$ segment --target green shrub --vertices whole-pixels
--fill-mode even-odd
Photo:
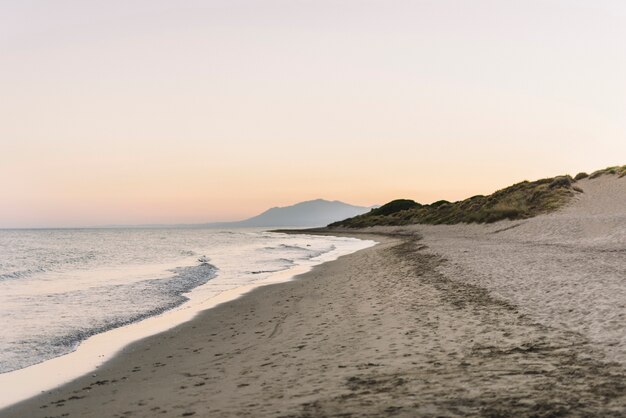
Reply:
[[[559,187],[570,187],[572,182],[572,178],[569,176],[557,176],[550,182],[549,186],[551,189]]]
[[[412,200],[404,199],[399,199],[390,202],[378,208],[371,211],[370,214],[375,215],[390,215],[398,212],[417,207],[422,206],[416,202]]]
[[[435,208],[440,206],[450,204],[450,202],[446,200],[440,200],[435,202],[429,205],[432,207],[436,207]]]

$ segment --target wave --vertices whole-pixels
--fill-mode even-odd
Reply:
[[[304,255],[296,257],[299,259],[308,259],[317,257],[328,252],[332,251],[337,248],[332,244],[327,247],[320,249],[314,249],[309,245],[304,246],[283,244],[280,244],[276,246],[267,246],[262,248],[263,251],[268,251],[273,252],[275,251],[284,253],[286,251],[292,251],[297,252]]]
[[[38,273],[42,273],[47,270],[43,268],[35,268],[31,269],[20,270],[1,274],[0,275],[0,281],[19,279],[28,277]]]
[[[0,273],[0,281],[27,278],[36,274],[52,271],[61,267],[69,265],[73,266],[77,265],[81,266],[87,262],[96,258],[95,252],[90,251],[78,256],[67,256],[54,260],[45,257],[37,258],[32,258],[34,266],[30,268],[21,270],[9,271],[4,273]],[[11,268],[11,264],[7,265],[0,265],[0,271]]]
[[[310,259],[315,258],[332,251],[336,249],[336,245],[330,245],[330,246],[322,250],[310,250],[310,253],[305,257],[303,258],[307,259]]]
[[[258,275],[256,274],[273,273],[278,272],[286,270],[286,268],[282,268],[284,269],[270,270],[264,270],[250,271],[249,274]]]
[[[186,293],[216,277],[218,268],[206,261],[194,266],[180,267],[170,270],[174,274],[164,278],[143,280],[129,284],[123,284],[104,286],[89,289],[89,294],[80,290],[48,295],[47,301],[63,306],[72,311],[66,320],[67,324],[57,323],[52,335],[46,332],[32,336],[27,340],[16,340],[8,344],[0,344],[2,353],[0,364],[0,373],[20,369],[74,351],[79,344],[89,337],[157,315],[181,305],[187,301]],[[103,315],[87,320],[81,313],[88,309],[99,309]],[[37,353],[37,357],[23,355],[28,352]]]
[[[276,246],[267,246],[262,248],[262,250],[275,251],[282,251],[286,249],[289,250],[309,251],[309,248],[301,247],[303,246],[293,245],[284,244],[280,244]]]

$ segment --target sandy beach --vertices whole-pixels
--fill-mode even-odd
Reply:
[[[626,418],[626,13],[626,0],[475,1],[253,0],[15,1],[0,1],[0,115],[0,418],[393,418]]]
[[[314,268],[294,281],[259,288],[237,300],[223,304],[170,331],[136,342],[91,375],[0,412],[1,417],[181,417],[262,416],[295,417],[403,416],[410,417],[463,416],[499,417],[510,416],[625,416],[626,390],[624,323],[624,199],[626,179],[606,178],[581,182],[585,192],[564,211],[520,222],[501,222],[493,225],[423,226],[344,232],[377,240],[380,244]]]

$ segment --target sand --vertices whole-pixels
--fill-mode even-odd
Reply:
[[[425,417],[448,416],[624,416],[626,412],[626,377],[624,357],[624,243],[624,179],[604,178],[580,182],[586,192],[562,212],[521,222],[504,222],[487,226],[419,227],[375,230],[378,245],[321,265],[291,282],[259,288],[237,300],[223,304],[170,331],[136,342],[95,372],[65,386],[0,412],[1,417],[121,417],[240,416],[259,417],[386,416]]]
[[[468,225],[448,227],[419,227],[414,229],[424,236],[424,243],[434,252],[449,260],[439,268],[447,276],[485,288],[493,295],[516,305],[526,314],[542,324],[579,333],[597,344],[604,352],[608,361],[616,361],[626,366],[626,177],[619,179],[615,176],[604,176],[596,179],[579,181],[577,185],[584,190],[571,205],[556,213],[523,221],[503,222],[488,226]]]

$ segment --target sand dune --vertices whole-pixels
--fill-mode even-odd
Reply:
[[[582,333],[603,348],[608,360],[626,363],[626,179],[615,176],[604,176],[596,179],[579,181],[579,185],[584,191],[570,205],[560,212],[523,221],[503,222],[488,226],[475,225],[418,227],[418,231],[424,235],[424,243],[449,260],[440,267],[445,274],[458,280],[484,287],[495,295],[518,305],[522,311],[543,324]]]

